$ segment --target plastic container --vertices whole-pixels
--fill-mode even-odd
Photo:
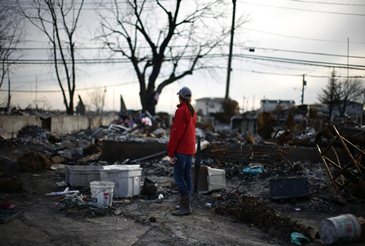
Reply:
[[[254,175],[263,173],[264,169],[264,168],[261,164],[257,164],[251,163],[250,165],[245,167],[242,169],[242,173],[246,174],[250,174]]]
[[[198,192],[209,192],[215,190],[219,190],[224,189],[226,188],[225,171],[226,170],[211,168],[205,165],[201,165],[199,170],[198,187]],[[195,169],[193,166],[192,171],[192,184],[194,188],[195,178]]]
[[[139,165],[109,165],[104,167],[100,170],[100,174],[101,180],[106,181],[111,181],[115,183],[114,192],[114,198],[132,197],[140,194],[141,173],[142,169]]]
[[[104,208],[108,207],[112,205],[113,194],[114,190],[114,182],[106,181],[91,181],[90,184],[91,196],[92,198],[96,198],[97,202],[97,206],[100,208]]]
[[[70,165],[66,166],[66,183],[74,187],[83,186],[89,186],[90,182],[93,181],[100,181],[100,174],[99,170],[103,167],[101,166],[87,166],[81,165],[69,166]]]
[[[345,214],[334,217],[328,218],[322,221],[321,220],[319,233],[320,237],[324,244],[329,245],[334,243],[347,242],[355,241],[360,239],[362,233],[361,226],[359,222],[355,216],[351,214]]]

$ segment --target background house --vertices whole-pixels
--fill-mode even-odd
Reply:
[[[207,116],[211,114],[212,113],[222,112],[223,110],[222,104],[224,100],[224,98],[215,98],[203,97],[205,98],[200,98],[195,100],[195,108],[198,114],[203,116]]]
[[[288,109],[294,106],[295,106],[295,102],[292,100],[276,100],[263,99],[260,103],[260,111],[265,112],[270,112],[279,109],[283,110]]]
[[[350,101],[347,105],[343,115],[350,118],[355,121],[359,123],[361,122],[363,115],[364,107],[362,103],[361,103]],[[332,117],[333,119],[337,118],[341,116],[340,110],[341,110],[343,106],[342,102],[336,103],[338,104],[333,105],[332,113]],[[325,105],[324,109],[324,113],[328,115],[329,113],[329,105]]]

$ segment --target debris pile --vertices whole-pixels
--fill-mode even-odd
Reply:
[[[260,114],[257,119],[258,134],[240,129],[227,129],[219,130],[211,124],[198,124],[197,136],[201,141],[201,149],[195,157],[194,162],[198,168],[197,177],[193,168],[193,176],[208,187],[203,193],[199,188],[193,196],[193,208],[208,211],[214,211],[220,215],[228,215],[249,226],[255,226],[270,236],[284,242],[309,239],[314,240],[314,232],[319,230],[297,220],[295,216],[299,215],[305,217],[305,213],[329,217],[347,212],[359,217],[364,217],[365,206],[358,198],[364,198],[365,183],[364,144],[359,136],[364,133],[362,128],[356,129],[357,138],[342,137],[340,128],[326,126],[316,127],[306,119],[308,113],[282,111]],[[79,218],[115,215],[129,216],[144,224],[158,222],[164,206],[174,207],[178,192],[173,180],[173,171],[165,157],[169,133],[169,115],[152,116],[147,113],[132,112],[121,115],[119,120],[106,127],[86,130],[60,137],[52,135],[42,128],[28,126],[21,130],[16,138],[9,140],[0,139],[0,145],[3,150],[0,154],[0,192],[20,192],[34,194],[38,186],[29,188],[29,182],[22,182],[21,175],[28,174],[31,178],[42,180],[46,178],[42,173],[54,172],[54,186],[43,187],[42,192],[43,199],[53,200],[61,211],[71,217]],[[98,202],[92,195],[89,182],[101,181],[100,170],[107,166],[137,164],[141,169],[141,175],[132,178],[135,182],[132,187],[142,188],[140,194],[132,192],[129,198],[114,198],[113,203],[102,208],[97,206]],[[102,192],[102,198],[111,198],[111,192]],[[0,199],[9,198],[0,193]],[[355,139],[356,143],[349,139]]]
[[[214,210],[219,214],[223,215],[227,214],[232,216],[238,220],[247,224],[253,225],[260,228],[271,236],[280,238],[285,242],[293,231],[297,231],[301,232],[308,237],[312,234],[311,229],[283,215],[263,202],[261,199],[255,197],[243,196],[236,192],[234,193],[228,193],[221,197],[220,196],[221,204]]]

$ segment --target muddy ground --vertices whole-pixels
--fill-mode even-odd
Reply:
[[[253,176],[240,173],[242,165],[238,163],[229,163],[205,158],[202,162],[215,167],[223,168],[227,171],[226,180],[227,188],[222,191],[216,191],[205,194],[194,194],[192,216],[176,217],[171,215],[177,203],[178,195],[172,177],[172,169],[160,158],[139,163],[143,169],[142,180],[147,177],[157,184],[157,194],[163,194],[164,198],[160,200],[154,195],[142,195],[132,198],[114,200],[111,208],[103,209],[88,207],[65,207],[61,197],[45,196],[48,192],[63,190],[55,184],[65,179],[65,169],[22,172],[17,175],[22,182],[22,189],[16,192],[0,192],[0,204],[12,203],[20,213],[11,221],[0,225],[1,245],[255,245],[290,245],[290,232],[298,231],[314,239],[309,245],[321,245],[320,241],[315,239],[322,219],[346,213],[351,213],[357,216],[365,216],[365,202],[359,199],[347,200],[335,193],[320,163],[301,162],[297,163],[274,163],[265,167],[266,172]],[[296,176],[309,178],[311,194],[308,198],[273,201],[269,196],[269,179],[282,176],[289,177]],[[13,160],[27,151],[42,151],[44,145],[15,145],[3,142],[0,155]],[[87,196],[91,193],[88,188],[81,188],[81,193]],[[364,245],[363,241],[346,245]]]

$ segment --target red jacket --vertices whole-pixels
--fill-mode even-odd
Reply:
[[[168,157],[174,157],[176,153],[184,154],[189,155],[195,155],[196,133],[195,127],[197,118],[196,113],[192,116],[188,107],[186,103],[184,102],[177,106],[178,108],[175,113],[175,117],[174,117],[172,126],[171,127],[170,136],[168,146]]]

